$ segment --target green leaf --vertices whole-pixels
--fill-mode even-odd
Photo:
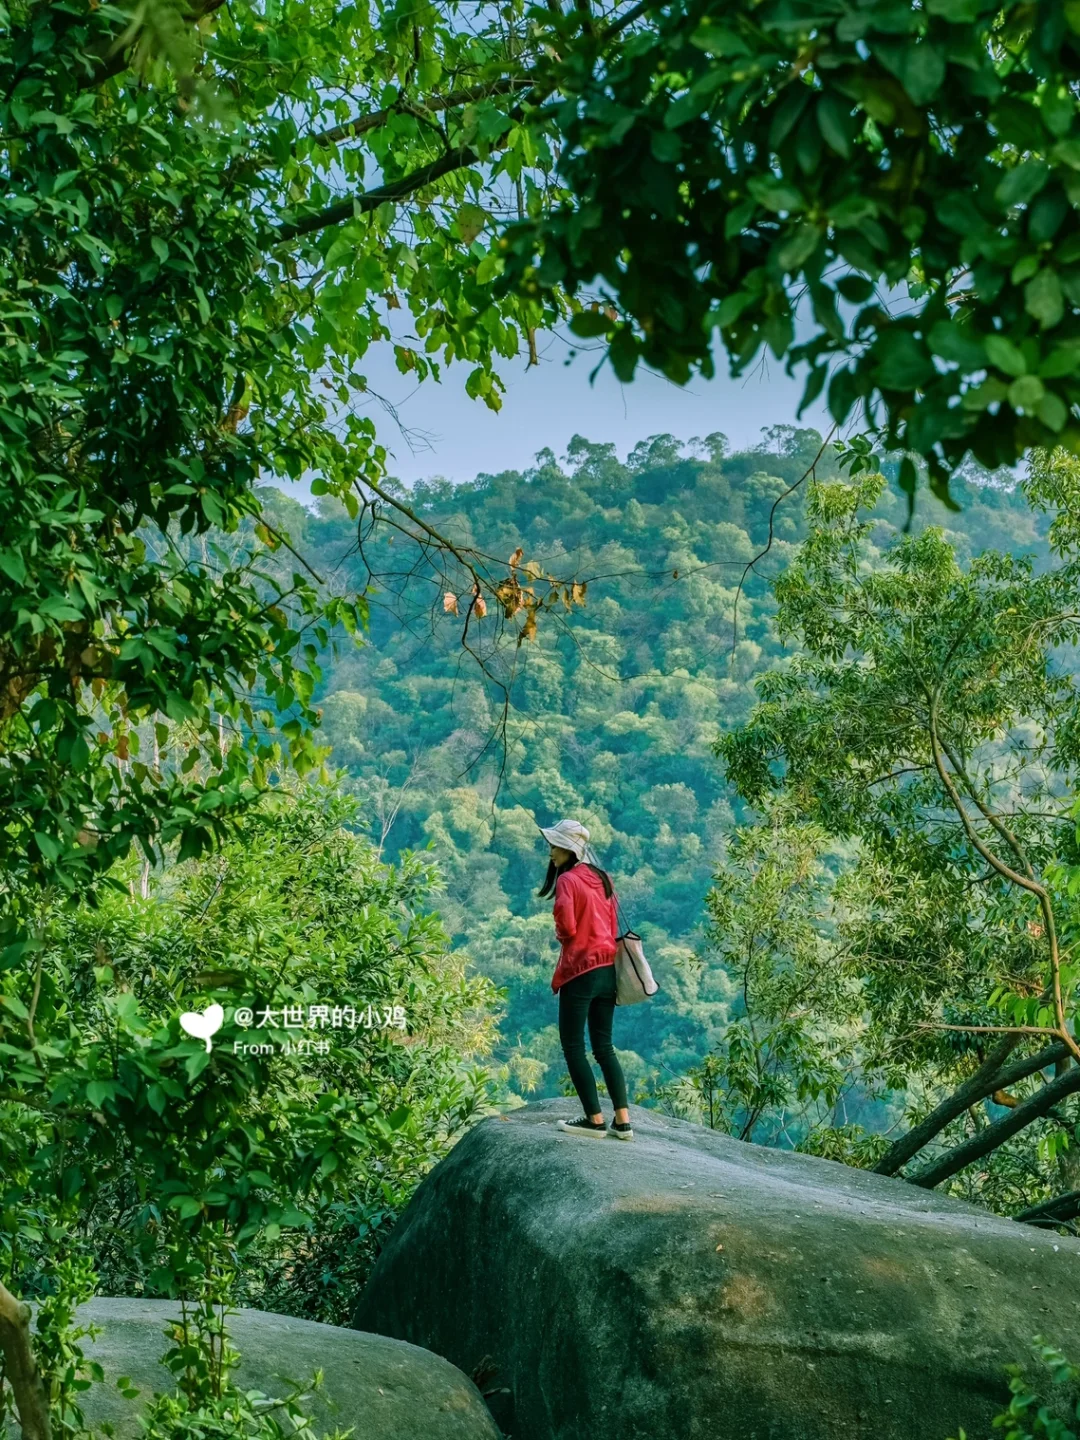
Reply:
[[[939,321],[931,329],[928,339],[933,353],[948,361],[955,363],[969,371],[983,368],[987,359],[983,341],[966,327],[954,321]]]
[[[954,23],[963,23],[975,21],[983,10],[982,0],[926,0],[925,8],[928,14],[938,16]]]
[[[790,313],[780,313],[769,317],[763,328],[764,337],[769,347],[777,358],[782,358],[792,344],[794,337],[794,324]]]
[[[797,418],[801,418],[806,409],[818,398],[824,386],[828,373],[826,367],[822,365],[815,368],[809,372],[797,412]]]
[[[918,388],[934,373],[931,361],[916,338],[907,330],[891,329],[883,332],[873,346],[871,352],[877,363],[878,382],[884,389],[907,390]]]
[[[591,338],[608,333],[613,327],[614,323],[603,311],[587,309],[578,312],[571,316],[569,323],[569,328],[573,334],[583,338]]]
[[[469,203],[460,206],[457,213],[456,222],[464,245],[471,245],[484,228],[488,218],[487,213],[482,207]]]
[[[1038,271],[1041,262],[1039,254],[1031,253],[1021,257],[1013,267],[1010,276],[1011,284],[1018,285],[1028,279]]]
[[[978,385],[965,391],[961,399],[961,405],[964,410],[974,412],[985,410],[992,404],[998,404],[1005,399],[1008,393],[1008,386],[996,377],[988,377]]]
[[[35,831],[34,838],[40,853],[46,861],[55,862],[62,852],[62,846],[54,837],[44,832]]]
[[[781,269],[796,274],[805,262],[816,250],[822,238],[822,232],[817,225],[804,222],[782,243],[776,253],[777,262]]]
[[[945,78],[946,70],[945,54],[938,46],[924,40],[910,47],[901,74],[902,84],[914,103],[919,106],[924,105],[936,95]]]
[[[690,36],[690,43],[697,48],[709,54],[719,56],[750,55],[750,49],[734,30],[719,24],[710,18],[704,18]]]
[[[707,108],[708,98],[690,90],[674,100],[666,109],[663,122],[666,129],[673,130],[695,119]]]
[[[1077,339],[1063,343],[1050,352],[1039,367],[1040,378],[1059,378],[1076,373],[1080,366],[1080,336]]]
[[[828,405],[830,413],[837,424],[843,424],[861,392],[860,378],[854,368],[849,366],[836,370],[829,381],[828,392]]]
[[[1035,375],[1023,375],[1011,384],[1008,391],[1009,402],[1014,409],[1033,414],[1046,394],[1042,381]]]
[[[747,182],[747,189],[754,199],[765,208],[775,212],[797,212],[805,208],[805,203],[799,190],[791,183],[778,177],[770,175],[763,177],[754,177]]]
[[[1046,85],[1039,103],[1044,122],[1052,134],[1059,137],[1067,135],[1076,114],[1076,104],[1068,88],[1063,85],[1055,85],[1051,83]]]
[[[9,970],[20,964],[28,950],[32,948],[30,940],[23,940],[8,945],[0,950],[0,972]]]
[[[113,1082],[96,1080],[88,1084],[86,1090],[87,1100],[90,1105],[97,1109],[101,1109],[105,1101],[115,1093],[116,1087]]]
[[[187,1056],[185,1062],[185,1068],[189,1081],[195,1081],[207,1067],[210,1062],[211,1056],[204,1048],[200,1048]]]
[[[994,334],[987,337],[984,342],[987,356],[991,364],[1008,375],[1021,376],[1027,372],[1027,364],[1021,351],[1006,336]]]
[[[0,570],[18,585],[25,583],[27,573],[24,558],[19,551],[12,549],[2,549],[0,553]]]
[[[1051,391],[1047,391],[1039,401],[1036,412],[1038,417],[1047,427],[1056,432],[1060,432],[1065,426],[1069,413],[1067,407],[1060,397]]]
[[[1067,165],[1074,169],[1080,170],[1080,139],[1069,139],[1061,141],[1055,145],[1050,152],[1051,158]]]
[[[873,282],[865,276],[857,275],[845,275],[838,278],[836,282],[836,288],[844,299],[854,304],[864,304],[874,293],[875,287]]]
[[[746,290],[742,290],[726,296],[716,311],[716,323],[721,327],[726,327],[734,323],[744,311],[760,297]]]
[[[130,991],[123,991],[115,997],[114,1005],[117,1015],[126,1026],[140,1028],[141,1022],[137,997]]]
[[[846,159],[851,153],[854,128],[850,102],[834,90],[827,90],[818,102],[816,109],[818,125],[825,143],[837,154]]]
[[[683,140],[676,132],[667,130],[652,130],[650,137],[650,149],[653,156],[663,164],[674,164],[681,158],[683,151]]]
[[[1042,189],[1050,175],[1050,168],[1043,160],[1029,159],[1014,167],[996,187],[995,197],[1001,208],[1008,209],[1030,202]]]
[[[1025,287],[1025,310],[1039,322],[1041,329],[1051,328],[1059,323],[1064,314],[1064,299],[1060,283],[1054,271],[1044,267]]]
[[[805,108],[811,96],[810,87],[804,84],[790,86],[775,105],[769,133],[770,149],[777,150],[788,137]]]

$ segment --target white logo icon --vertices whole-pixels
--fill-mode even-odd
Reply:
[[[219,1003],[210,1004],[203,1012],[186,1012],[180,1015],[179,1022],[183,1030],[191,1036],[205,1041],[206,1052],[210,1053],[212,1048],[211,1037],[222,1027],[224,1020],[224,1009]]]

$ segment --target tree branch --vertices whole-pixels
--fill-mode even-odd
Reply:
[[[483,582],[474,564],[463,551],[456,546],[454,542],[436,530],[419,516],[408,504],[394,496],[369,478],[365,477],[362,483],[375,493],[385,503],[406,517],[421,530],[435,546],[453,555],[472,577],[478,590]],[[424,543],[421,538],[414,535],[410,537],[419,543]]]
[[[1020,1040],[1019,1034],[1006,1034],[991,1051],[988,1057],[974,1074],[945,1099],[922,1121],[897,1140],[873,1168],[876,1173],[892,1176],[947,1125],[969,1107],[999,1088],[999,1073],[1004,1062]]]
[[[1015,834],[991,810],[979,795],[977,789],[957,753],[946,741],[942,741],[942,747],[954,769],[961,777],[971,798],[980,812],[997,833],[1004,839],[1023,868],[1029,879],[1035,880],[1035,874],[1025,851]]]
[[[4,1357],[6,1377],[13,1391],[21,1425],[23,1440],[51,1440],[51,1424],[45,1387],[34,1355],[30,1337],[31,1307],[18,1300],[0,1281],[0,1349]]]
[[[1007,864],[986,845],[976,831],[954,781],[945,764],[937,723],[939,691],[935,690],[929,697],[929,730],[933,759],[940,778],[959,817],[969,841],[988,864],[1000,875],[1036,897],[1041,909],[1050,952],[1050,987],[1058,1033],[1074,1057],[1080,1059],[1080,1047],[1067,1028],[1061,983],[1060,960],[1054,912],[1049,893],[1041,883],[1019,872]]]
[[[386,202],[398,200],[458,169],[479,163],[479,156],[467,146],[459,148],[395,181],[338,202],[315,214],[278,227],[277,244],[284,244],[300,237],[346,221],[358,215],[370,212]]]
[[[452,92],[440,97],[434,97],[420,104],[407,107],[415,113],[436,113],[498,95],[512,93],[515,89],[531,87],[535,82],[532,76],[506,77],[505,79]],[[311,142],[319,146],[328,147],[359,136],[383,124],[401,108],[399,103],[354,119],[310,137]]]
[[[1005,1141],[1045,1115],[1062,1099],[1080,1089],[1080,1068],[1072,1067],[1058,1077],[1042,1086],[1040,1090],[1001,1119],[908,1178],[909,1182],[923,1188],[932,1188],[997,1148]]]
[[[1020,1040],[1019,1033],[1007,1032],[992,1050],[986,1060],[972,1076],[941,1102],[917,1125],[897,1140],[873,1168],[876,1173],[892,1175],[932,1140],[943,1128],[972,1105],[1001,1089],[1006,1089],[1023,1079],[1058,1062],[1069,1053],[1063,1041],[1047,1047],[1032,1055],[1018,1059],[1006,1067],[1004,1062]]]
[[[1041,1202],[1020,1212],[1012,1218],[1017,1221],[1047,1228],[1053,1228],[1060,1224],[1064,1224],[1080,1216],[1080,1191],[1071,1191]]]

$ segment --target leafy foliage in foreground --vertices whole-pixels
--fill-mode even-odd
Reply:
[[[349,830],[350,804],[304,789],[278,796],[248,817],[242,832],[211,859],[167,868],[141,898],[134,886],[93,909],[61,909],[49,918],[36,998],[17,971],[4,976],[0,1012],[3,1076],[0,1086],[0,1279],[16,1293],[42,1297],[65,1289],[56,1251],[93,1266],[79,1288],[123,1294],[216,1294],[341,1322],[381,1227],[389,1222],[415,1182],[490,1097],[478,1062],[490,1044],[493,993],[448,956],[442,927],[424,908],[434,878],[429,864],[406,859],[394,869],[378,862],[368,842]],[[226,1015],[210,1049],[179,1031],[177,1012],[220,1002]],[[334,1008],[382,1014],[402,1006],[402,1027],[332,1022]],[[36,1040],[34,1072],[17,1068],[28,1024]],[[240,1286],[239,1257],[243,1255],[242,1292],[221,1286],[222,1269]],[[328,1254],[335,1256],[336,1278],[323,1284]],[[328,1006],[327,1017],[309,1023],[311,1006]],[[235,1016],[245,1005],[253,1014],[246,1027]],[[298,1041],[325,1047],[294,1053]]]
[[[1035,1353],[1044,1373],[1036,1381],[1020,1363],[1007,1366],[1011,1399],[1006,1410],[993,1419],[994,1428],[1002,1432],[1003,1440],[1076,1440],[1077,1432],[1072,1423],[1080,1418],[1080,1369],[1068,1359],[1057,1346],[1040,1337],[1034,1337]],[[958,1440],[966,1440],[965,1432],[960,1430]]]
[[[1080,447],[1080,427],[1070,409],[1080,398],[1080,128],[1074,91],[1080,72],[1080,10],[1057,0],[931,0],[920,6],[875,0],[680,0],[646,7],[641,22],[613,37],[579,10],[561,19],[562,40],[543,69],[548,84],[566,97],[556,113],[568,197],[552,211],[511,229],[507,239],[515,281],[528,296],[600,285],[601,301],[571,321],[577,335],[604,338],[614,369],[628,379],[640,361],[682,382],[695,370],[711,376],[714,330],[739,375],[765,347],[807,373],[804,405],[828,388],[828,407],[839,425],[858,408],[886,445],[926,456],[939,494],[968,451],[989,468],[1012,463],[1033,446]],[[806,295],[806,336],[796,339],[796,297]],[[914,493],[916,469],[907,461],[900,482]]]
[[[195,1304],[181,1303],[177,1319],[163,1332],[171,1342],[162,1359],[176,1383],[173,1392],[158,1392],[151,1398],[140,1420],[148,1440],[294,1440],[315,1440],[319,1433],[308,1418],[304,1402],[311,1397],[301,1387],[291,1387],[283,1398],[271,1398],[261,1392],[240,1389],[232,1374],[241,1357],[228,1338],[228,1307],[209,1298]],[[348,1440],[353,1432],[338,1429],[328,1434],[325,1440]],[[318,1372],[312,1379],[312,1389],[317,1388],[322,1378]]]
[[[366,614],[355,594],[329,592],[304,567],[269,563],[288,543],[260,521],[255,480],[307,476],[316,493],[337,495],[354,516],[384,461],[367,408],[363,360],[373,343],[393,345],[400,369],[425,377],[453,359],[470,364],[469,392],[498,406],[495,359],[512,355],[555,313],[544,304],[491,294],[493,256],[481,238],[509,184],[531,209],[540,204],[548,156],[509,114],[525,56],[516,45],[517,9],[503,6],[461,26],[455,4],[426,6],[406,20],[392,7],[239,3],[70,4],[16,4],[0,12],[0,505],[6,522],[0,552],[0,853],[4,875],[81,894],[137,843],[151,856],[178,840],[184,857],[204,852],[280,764],[304,772],[318,763],[310,701],[321,649],[336,629],[354,633]],[[0,966],[17,964],[34,920],[8,893],[2,918],[9,944]],[[179,754],[149,753],[145,730],[185,724],[187,744]],[[397,344],[390,317],[405,304],[421,341]],[[209,544],[211,529],[246,544]],[[381,184],[352,199],[372,170]]]

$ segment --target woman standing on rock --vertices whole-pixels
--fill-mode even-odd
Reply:
[[[632,1141],[625,1079],[612,1042],[612,1026],[616,997],[615,953],[618,930],[616,898],[609,875],[585,858],[590,832],[578,821],[562,820],[555,827],[540,830],[550,846],[550,864],[539,897],[555,892],[554,924],[562,952],[551,983],[559,998],[559,1036],[569,1072],[585,1113],[579,1120],[557,1122],[566,1133]],[[587,1020],[594,1057],[599,1064],[615,1110],[611,1125],[604,1125],[595,1077],[586,1056],[584,1034]]]

